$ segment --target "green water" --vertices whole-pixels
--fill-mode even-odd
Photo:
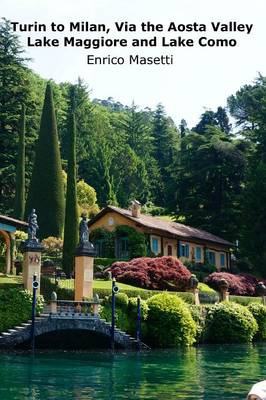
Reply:
[[[243,400],[252,384],[257,381],[265,379],[266,369],[266,344],[255,346],[207,346],[181,351],[154,351],[145,354],[119,353],[113,355],[107,352],[87,353],[49,353],[37,354],[34,358],[26,354],[0,354],[0,400],[44,399],[59,400],[77,399],[75,400],[102,399],[197,399],[215,400],[222,399]]]

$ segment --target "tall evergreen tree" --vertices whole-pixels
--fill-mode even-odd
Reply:
[[[70,112],[68,120],[69,151],[68,158],[68,168],[66,198],[65,221],[63,251],[63,269],[69,277],[74,267],[74,252],[78,242],[78,221],[79,219],[78,214],[77,193],[76,150],[76,133],[75,110],[75,106],[74,104],[75,100],[74,87],[71,91],[71,103]]]
[[[25,211],[25,112],[26,114],[25,107],[24,103],[22,106],[19,127],[19,133],[18,154],[17,158],[16,181],[15,204],[14,210],[14,214],[17,219],[23,220]]]
[[[178,149],[180,137],[172,119],[167,117],[163,106],[160,103],[155,110],[153,122],[153,130],[152,134],[154,139],[154,147],[155,149],[154,156],[158,164],[160,175],[160,179],[157,186],[157,192],[155,198],[155,203],[164,207],[171,211],[172,211],[176,203],[173,194],[173,182],[171,178],[170,170],[171,166],[178,155]]]
[[[39,137],[37,142],[36,149],[35,160],[30,185],[27,203],[28,214],[33,207],[37,210],[39,226],[40,226],[39,234],[41,238],[51,236],[60,237],[62,233],[64,221],[64,199],[62,169],[58,140],[57,127],[53,99],[52,87],[50,81],[47,84],[41,120]]]

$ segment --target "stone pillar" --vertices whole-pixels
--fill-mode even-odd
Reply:
[[[75,301],[82,301],[84,297],[93,298],[93,257],[85,254],[81,255],[76,254],[75,259]]]
[[[89,235],[87,218],[83,214],[79,229],[79,244],[76,250],[75,255],[75,301],[82,301],[84,297],[92,299],[93,297],[93,262],[95,253],[94,246],[89,241]]]
[[[23,263],[23,278],[24,288],[31,291],[33,290],[32,285],[33,275],[36,275],[40,288],[41,270],[41,255],[43,247],[39,241],[36,237],[36,233],[39,228],[37,221],[37,214],[35,213],[35,209],[33,209],[29,216],[28,221],[28,239],[24,242],[23,249],[24,256]]]
[[[219,283],[219,287],[220,301],[229,301],[229,292],[228,290],[229,286],[228,282],[224,279],[222,278]]]
[[[33,290],[32,287],[33,275],[37,275],[37,280],[40,288],[41,272],[41,261],[42,245],[36,240],[35,242],[27,240],[25,243],[23,251],[24,252],[23,265],[23,280],[24,288],[31,291]]]
[[[189,282],[189,291],[193,293],[194,295],[195,305],[200,305],[199,294],[198,284],[198,280],[195,274],[191,274],[191,276]]]

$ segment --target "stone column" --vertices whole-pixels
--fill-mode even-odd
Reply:
[[[191,276],[189,282],[189,291],[193,293],[194,295],[195,305],[200,305],[199,294],[198,284],[198,280],[195,274],[191,274]]]
[[[87,218],[83,214],[79,230],[80,235],[79,244],[76,250],[75,255],[75,301],[82,301],[84,297],[92,299],[93,297],[93,263],[95,252],[93,244],[89,242],[89,235]]]
[[[229,290],[228,292],[229,285],[227,281],[223,278],[222,278],[219,283],[219,287],[220,301],[229,301]]]
[[[31,291],[33,290],[32,285],[33,275],[36,275],[40,288],[41,270],[41,255],[43,247],[39,241],[36,237],[36,233],[38,228],[37,220],[37,216],[34,208],[28,218],[28,239],[24,242],[23,249],[24,256],[23,261],[23,278],[24,288]]]
[[[27,240],[25,243],[23,250],[24,254],[23,263],[23,278],[24,288],[28,290],[32,291],[32,287],[33,275],[35,274],[40,286],[41,274],[41,255],[43,248],[41,244],[37,241]]]

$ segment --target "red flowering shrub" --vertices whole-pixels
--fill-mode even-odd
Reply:
[[[127,262],[116,262],[108,269],[117,280],[117,281],[139,287],[155,290],[160,290],[185,291],[188,287],[189,279],[191,274],[187,268],[176,258],[168,256],[153,258],[137,258]]]
[[[251,296],[255,295],[256,283],[257,285],[258,281],[256,277],[252,275],[245,274],[241,274],[235,275],[230,273],[222,272],[215,272],[206,277],[204,281],[206,283],[212,288],[219,291],[219,283],[221,279],[226,279],[229,285],[229,293],[233,295],[242,295]]]

